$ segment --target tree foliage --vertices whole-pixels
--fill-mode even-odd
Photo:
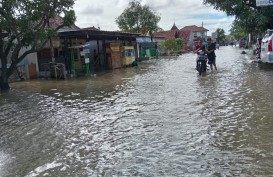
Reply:
[[[180,38],[171,38],[166,40],[160,44],[161,47],[164,51],[166,53],[170,52],[171,54],[175,54],[175,55],[182,52],[183,46],[183,40]]]
[[[216,31],[217,35],[216,41],[219,43],[223,42],[225,39],[225,33],[224,29],[220,28],[219,27]]]
[[[239,25],[245,32],[252,33],[257,33],[263,31],[268,28],[273,28],[273,6],[257,7],[256,4],[256,0],[203,0],[203,3],[207,5],[212,5],[215,9],[223,11],[227,13],[227,15],[234,16],[235,16],[236,20],[236,25]]]
[[[161,29],[158,25],[158,21],[159,22],[161,18],[159,14],[155,11],[151,9],[150,8],[150,7],[146,5],[142,6],[139,1],[133,0],[135,1],[130,2],[129,5],[123,12],[120,16],[116,18],[116,24],[117,22],[119,28],[123,31],[130,32],[134,32],[144,34],[156,32]]]
[[[247,34],[243,29],[240,24],[239,25],[237,21],[234,21],[231,26],[231,29],[228,31],[230,31],[230,35],[232,36],[237,40],[238,40],[243,37],[247,35]]]
[[[25,0],[20,1],[16,0],[2,0],[0,3],[0,32],[1,36],[0,45],[1,72],[0,79],[0,86],[2,90],[9,89],[8,82],[8,78],[13,72],[17,64],[21,61],[29,54],[40,50],[50,37],[54,36],[60,27],[73,25],[76,18],[74,10],[71,10],[74,4],[74,0]],[[54,18],[59,15],[59,16],[63,15],[63,24],[55,29],[49,28],[49,20]],[[7,69],[8,57],[10,55],[11,66]],[[19,53],[25,47],[29,48],[22,54]]]

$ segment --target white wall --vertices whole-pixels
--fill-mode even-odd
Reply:
[[[36,53],[32,53],[26,56],[23,61],[18,64],[19,65],[34,64],[36,64],[36,69],[38,72],[38,68],[37,63],[38,62],[37,57],[37,53],[35,52]],[[31,48],[29,47],[24,47],[20,50],[19,54],[19,57],[25,52]],[[7,63],[10,64],[11,64],[11,53],[9,53],[8,58],[7,56],[8,60]],[[0,62],[0,67],[2,67],[1,60]]]
[[[28,55],[19,63],[18,64],[18,69],[19,71],[24,73],[24,75],[26,78],[27,79],[29,78],[28,67],[29,64],[36,64],[36,70],[38,74],[38,66],[37,53],[35,52],[36,53],[32,53]],[[21,49],[19,53],[19,57],[25,52],[31,48],[29,47],[25,47]],[[7,60],[8,66],[8,68],[11,63],[11,52],[8,56],[8,62]],[[2,67],[1,60],[0,62],[0,68]]]

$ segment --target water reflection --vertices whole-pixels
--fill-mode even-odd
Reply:
[[[271,114],[272,95],[269,94],[272,87],[271,77],[273,71],[263,70],[256,64],[251,64],[241,55],[239,50],[231,47],[224,47],[217,51],[217,60],[219,71],[201,76],[194,70],[196,57],[192,54],[187,54],[177,59],[161,60],[153,60],[141,63],[140,67],[117,70],[86,79],[61,81],[31,81],[12,84],[12,92],[0,96],[0,175],[5,177],[14,176],[147,176],[252,176],[260,175],[265,176],[272,176],[272,144],[269,140],[273,138]]]

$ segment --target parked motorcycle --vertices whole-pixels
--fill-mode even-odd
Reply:
[[[205,72],[206,72],[207,68],[207,61],[208,59],[206,53],[203,51],[201,50],[197,52],[196,67],[197,72],[198,70],[199,75],[200,75]]]

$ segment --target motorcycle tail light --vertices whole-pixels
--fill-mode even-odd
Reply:
[[[268,52],[272,52],[273,51],[272,40],[269,40],[268,47]]]

